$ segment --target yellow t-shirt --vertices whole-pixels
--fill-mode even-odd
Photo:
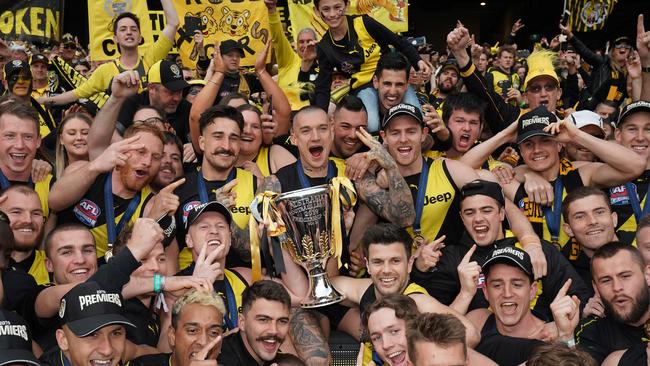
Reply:
[[[119,74],[118,64],[121,69],[129,70],[125,66],[120,63],[119,58],[113,62],[109,62],[101,65],[94,71],[89,79],[74,90],[73,91],[77,98],[89,98],[100,92],[105,92],[109,87],[113,77]],[[174,43],[162,34],[152,46],[148,48],[144,55],[141,57],[139,62],[133,70],[138,69],[141,63],[146,73],[151,65],[165,57],[169,53]],[[141,75],[141,79],[142,83],[139,92],[144,90],[143,86],[147,84],[147,75]]]

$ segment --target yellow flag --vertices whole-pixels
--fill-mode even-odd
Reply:
[[[174,5],[178,14],[181,24],[176,37],[176,44],[182,59],[183,65],[193,67],[196,63],[198,56],[194,49],[195,43],[193,39],[194,30],[197,29],[204,34],[204,46],[207,56],[211,57],[216,42],[230,39],[235,40],[243,46],[245,55],[241,62],[241,66],[252,66],[256,58],[256,53],[262,50],[270,35],[268,20],[267,8],[262,1],[244,0],[242,1],[220,1],[218,5],[208,2],[187,4],[181,1],[175,1]]]
[[[123,12],[130,12],[136,14],[140,21],[140,30],[143,41],[140,45],[141,54],[153,43],[151,22],[149,16],[147,4],[146,0],[88,0],[89,40],[90,38],[90,56],[92,61],[111,60],[119,57],[118,47],[113,38],[112,19]]]
[[[360,14],[367,14],[394,32],[404,32],[408,30],[408,0],[351,0],[348,12],[349,15]],[[327,31],[327,26],[317,14],[313,10],[314,5],[311,0],[302,1],[288,0],[289,18],[291,22],[291,31],[295,40],[299,31],[305,28],[311,28],[315,30],[320,37]]]
[[[570,22],[570,28],[576,32],[584,32],[603,29],[606,21],[613,10],[617,0],[569,0],[568,9],[571,13]]]

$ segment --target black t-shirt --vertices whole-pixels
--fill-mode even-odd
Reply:
[[[638,342],[626,351],[624,353],[619,361],[618,365],[623,366],[648,366],[647,353],[647,347],[646,343],[642,342]]]
[[[491,314],[486,321],[481,331],[481,340],[475,350],[489,358],[501,366],[517,366],[526,361],[534,349],[540,345],[545,344],[541,341],[534,339],[519,338],[501,335],[496,328],[496,320],[494,314]]]
[[[600,319],[594,317],[590,317],[582,320],[580,325],[576,330],[576,342],[578,346],[587,352],[600,364],[611,353],[618,350],[626,349],[636,344],[645,337],[644,333],[643,326],[636,327],[618,322],[613,319],[605,317]]]
[[[160,335],[160,321],[158,315],[153,311],[147,307],[137,298],[126,300],[124,300],[124,315],[136,327],[126,327],[127,339],[131,341],[135,344],[145,344],[153,347],[157,347],[158,342]],[[155,298],[152,299],[152,304],[155,303]]]
[[[218,104],[221,100],[223,98],[230,94],[236,93],[240,93],[241,75],[240,73],[225,73],[224,78],[221,85],[214,104]],[[253,94],[262,91],[262,87],[255,75],[250,74],[246,73],[243,76],[247,84],[251,94]],[[250,97],[250,95],[246,95],[246,97]]]
[[[158,354],[145,355],[134,359],[129,362],[129,366],[167,366],[171,365],[170,358],[172,353],[160,353]]]
[[[222,344],[221,352],[217,359],[219,365],[230,366],[259,366],[258,362],[248,352],[238,331],[225,337]]]
[[[572,278],[572,283],[568,294],[576,295],[585,305],[591,295],[590,287],[585,284],[574,269],[554,246],[546,241],[542,241],[542,249],[545,255],[548,266],[547,275],[540,279],[542,291],[535,303],[534,311],[546,318],[552,318],[550,306],[557,293],[568,279]],[[411,280],[425,288],[429,294],[445,305],[450,305],[456,297],[460,291],[460,282],[456,268],[470,247],[463,244],[444,247],[439,263],[432,272],[425,273],[421,272],[414,267],[411,273]],[[517,238],[506,238],[496,242],[490,246],[478,246],[470,259],[480,264],[484,262],[492,249],[496,247],[514,246]],[[469,306],[469,311],[480,308],[488,308],[489,304],[482,291],[479,288]]]
[[[188,137],[189,133],[189,114],[191,109],[191,105],[187,100],[182,99],[174,113],[166,113],[166,119],[174,129],[177,135],[183,143],[187,143],[191,141]],[[125,129],[132,125],[133,121],[133,117],[140,106],[151,106],[148,92],[144,92],[127,98],[122,106],[117,120],[121,128]]]

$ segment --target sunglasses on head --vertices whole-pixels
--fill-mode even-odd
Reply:
[[[161,118],[157,117],[151,117],[144,120],[134,120],[133,123],[135,125],[155,125],[159,123],[164,123],[164,122]]]

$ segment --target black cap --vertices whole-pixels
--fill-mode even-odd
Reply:
[[[624,122],[625,118],[635,113],[644,111],[646,112],[650,112],[650,102],[640,100],[629,104],[623,107],[622,111],[619,117],[617,126],[619,129]]]
[[[446,60],[439,65],[441,65],[436,75],[437,76],[438,76],[445,70],[450,68],[455,70],[458,75],[460,75],[460,70],[457,61],[453,58],[449,58],[451,59]]]
[[[217,212],[222,214],[226,219],[229,225],[231,223],[232,219],[231,213],[225,206],[215,200],[210,202],[204,203],[193,207],[188,213],[186,222],[185,223],[185,229],[188,230],[191,225],[199,218],[202,213],[207,212]]]
[[[230,39],[226,40],[225,40],[220,43],[220,51],[221,55],[224,55],[231,51],[235,49],[239,51],[241,57],[245,57],[245,55],[243,47],[240,43],[234,40]]]
[[[168,89],[172,91],[176,91],[181,90],[189,86],[189,85],[183,76],[181,68],[174,62],[166,60],[161,60],[152,65],[148,73],[148,83],[160,83]]]
[[[15,364],[27,364],[39,366],[40,364],[32,352],[32,337],[28,326],[25,320],[18,315],[7,310],[0,309],[0,366]]]
[[[414,117],[423,127],[424,125],[423,117],[419,108],[407,103],[401,103],[389,109],[382,123],[382,129],[384,129],[390,121],[392,119],[397,116],[405,114]]]
[[[483,195],[488,196],[494,199],[499,202],[501,206],[505,206],[505,201],[503,193],[502,188],[498,183],[478,179],[480,180],[475,180],[464,185],[461,189],[461,201],[468,197],[475,195]]]
[[[625,36],[620,36],[613,41],[614,46],[621,44],[626,44],[631,47],[632,47],[632,43],[629,37]]]
[[[30,77],[31,79],[31,69],[28,63],[21,60],[11,60],[5,64],[4,69],[5,80],[6,79],[13,75],[21,72]]]
[[[83,337],[87,336],[105,326],[115,324],[120,324],[135,327],[123,314],[122,298],[120,294],[103,290],[97,282],[83,282],[71,289],[61,300],[59,312],[59,317],[77,337]]]
[[[35,54],[31,57],[30,62],[31,66],[32,65],[38,62],[42,62],[46,64],[49,64],[49,61],[47,57],[42,54]]]
[[[520,116],[518,123],[518,130],[517,145],[534,136],[547,136],[552,137],[552,134],[543,130],[551,124],[558,121],[557,117],[552,113],[547,110],[545,106],[541,105],[540,106],[531,111]]]
[[[485,275],[487,277],[491,266],[498,263],[507,264],[514,266],[525,272],[532,281],[534,280],[533,268],[529,255],[523,250],[514,246],[503,246],[505,247],[494,248],[488,255],[486,260],[482,266],[482,271]]]

